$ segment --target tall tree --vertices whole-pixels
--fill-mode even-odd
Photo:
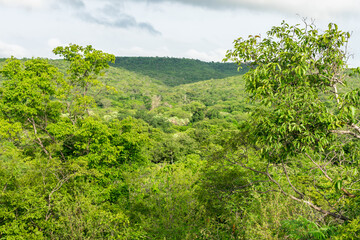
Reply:
[[[246,89],[251,100],[257,104],[258,108],[253,111],[249,120],[244,128],[246,143],[254,147],[261,158],[263,164],[250,166],[245,160],[246,154],[239,160],[232,160],[247,169],[266,177],[272,183],[271,188],[279,191],[292,199],[306,204],[316,210],[339,219],[348,220],[354,216],[349,209],[349,201],[353,204],[357,201],[358,197],[348,189],[353,188],[359,180],[357,160],[352,157],[360,155],[357,140],[360,136],[359,120],[357,113],[360,106],[359,89],[345,93],[340,93],[338,87],[346,84],[347,74],[347,45],[350,34],[339,30],[336,24],[329,24],[327,31],[321,32],[312,24],[306,24],[303,28],[298,25],[291,26],[284,22],[278,27],[274,27],[268,32],[266,37],[250,35],[247,39],[240,38],[234,41],[234,49],[228,51],[225,60],[238,62],[239,66],[247,62],[251,67],[249,71],[244,77],[246,81]],[[324,177],[320,179],[314,179],[314,184],[311,191],[306,186],[299,184],[300,180],[294,174],[294,168],[304,167],[301,171],[309,171],[316,175],[313,169]],[[333,188],[318,188],[327,181]],[[281,178],[286,180],[286,184],[280,181]],[[325,204],[318,199],[319,194]],[[316,198],[314,192],[319,192]]]
[[[97,79],[108,66],[109,61],[114,61],[114,56],[92,48],[91,46],[83,47],[76,45],[71,45],[67,47],[58,47],[53,51],[57,54],[63,56],[70,62],[69,69],[65,77],[57,68],[44,59],[18,60],[10,57],[0,71],[5,78],[0,87],[0,161],[1,169],[0,174],[5,176],[0,182],[2,186],[0,214],[0,237],[20,239],[22,237],[31,239],[58,238],[53,236],[66,236],[56,230],[59,225],[66,227],[61,221],[65,217],[70,218],[93,218],[91,214],[81,214],[77,211],[73,211],[75,195],[79,197],[89,204],[87,210],[94,212],[103,206],[91,206],[97,196],[88,197],[84,196],[82,191],[87,191],[92,187],[96,188],[85,180],[80,184],[81,176],[92,176],[99,173],[91,169],[104,163],[108,165],[116,161],[116,156],[122,147],[111,145],[110,140],[111,135],[107,126],[90,114],[89,108],[93,102],[94,87],[105,87]],[[104,208],[102,212],[107,219],[117,217]],[[102,230],[96,233],[103,237],[110,232]],[[81,235],[90,235],[85,231],[77,233]],[[88,227],[92,224],[85,223],[84,227]],[[79,186],[85,186],[81,191]]]
[[[89,115],[89,109],[95,102],[92,96],[94,93],[94,88],[103,88],[104,84],[97,79],[99,75],[103,75],[103,70],[109,67],[109,63],[115,61],[114,55],[102,52],[103,51],[94,49],[91,45],[84,47],[74,44],[70,44],[69,46],[63,47],[57,47],[52,51],[57,55],[63,56],[65,60],[70,61],[70,66],[67,72],[68,74],[67,78],[68,82],[67,101],[67,110],[71,120],[75,122],[77,118],[82,116],[85,114]]]
[[[58,89],[63,82],[62,75],[55,67],[49,64],[46,60],[40,59],[32,59],[27,61],[23,64],[20,60],[10,58],[0,72],[6,79],[0,89],[0,102],[1,116],[2,120],[14,124],[21,124],[23,128],[29,131],[30,138],[36,143],[49,158],[52,158],[51,153],[47,147],[42,135],[47,132],[47,127],[51,124],[59,120],[62,108],[62,105],[58,98],[60,92]]]

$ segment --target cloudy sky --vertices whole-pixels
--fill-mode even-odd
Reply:
[[[54,47],[71,43],[82,45],[92,45],[96,48],[120,56],[158,56],[181,57],[199,59],[207,61],[221,61],[227,49],[231,49],[233,40],[241,36],[246,37],[250,34],[265,34],[272,26],[280,24],[283,19],[291,24],[301,23],[303,18],[314,19],[317,27],[324,30],[329,22],[335,22],[341,30],[353,32],[348,49],[354,55],[350,60],[350,66],[360,66],[360,0],[354,0],[180,0],[0,0],[0,57],[39,57],[55,58],[51,51]]]

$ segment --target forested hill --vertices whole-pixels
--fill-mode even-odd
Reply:
[[[343,49],[347,44],[350,33],[341,32],[335,24],[329,24],[329,29],[321,34],[313,24],[303,28],[283,22],[281,26],[272,28],[267,37],[250,36],[235,42],[235,49],[228,52],[227,58],[237,61],[251,61],[256,68],[242,76],[232,63],[207,63],[196,60],[168,58],[118,58],[110,68],[107,63],[115,61],[115,56],[95,49],[74,44],[55,48],[53,52],[64,59],[51,60],[38,58],[0,60],[0,239],[121,239],[128,240],[155,239],[271,239],[275,240],[290,239],[360,239],[360,69],[350,72]]]
[[[156,57],[116,57],[115,63],[110,65],[115,67],[119,67],[157,79],[169,86],[174,86],[206,80],[213,79],[220,79],[245,73],[247,70],[245,67],[239,71],[236,64],[232,63],[210,62],[205,62],[198,60],[182,58]]]
[[[238,66],[234,63],[212,62],[206,62],[193,59],[162,57],[116,57],[115,63],[111,63],[110,66],[117,68],[121,68],[135,73],[156,79],[156,82],[164,84],[171,87],[213,79],[223,79],[228,77],[241,75],[248,71],[248,67],[244,66],[238,71]],[[61,68],[66,68],[63,65],[62,60],[52,60],[52,63]],[[5,62],[6,58],[0,58],[0,66]]]

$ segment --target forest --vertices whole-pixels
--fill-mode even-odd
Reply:
[[[320,31],[313,24],[291,25],[284,23],[269,30],[266,36],[252,35],[234,40],[233,48],[224,54],[224,63],[206,62],[190,59],[150,57],[117,57],[92,47],[72,44],[55,48],[53,52],[59,59],[34,58],[30,59],[0,58],[0,239],[291,239],[360,239],[360,174],[359,170],[360,140],[360,68],[349,68],[347,46],[350,34],[339,29],[336,24],[330,24],[326,30]]]

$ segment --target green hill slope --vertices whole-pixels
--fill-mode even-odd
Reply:
[[[153,57],[117,57],[115,63],[110,65],[115,67],[119,67],[157,79],[169,86],[174,86],[211,79],[219,79],[242,74],[248,70],[244,68],[240,71],[237,70],[237,66],[233,63],[205,62],[198,60],[181,58]]]
[[[120,115],[130,115],[135,116],[139,111],[143,111],[160,116],[171,121],[181,121],[181,125],[189,121],[193,113],[197,109],[201,109],[208,118],[229,118],[230,122],[234,119],[239,120],[245,119],[251,105],[247,103],[244,91],[244,84],[242,76],[235,76],[222,79],[214,79],[188,84],[183,84],[178,86],[172,87],[163,84],[156,79],[120,68],[110,67],[102,79],[107,85],[114,87],[118,91],[113,93],[109,92],[100,94],[96,98],[98,106],[103,109],[104,113],[115,112]]]

